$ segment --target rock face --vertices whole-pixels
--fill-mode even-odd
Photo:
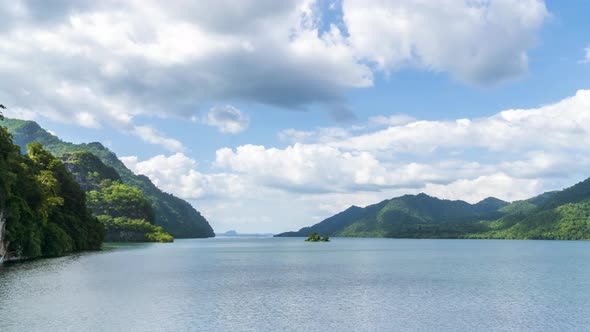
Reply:
[[[6,222],[5,215],[3,210],[0,210],[0,264],[3,262],[7,255],[8,247],[8,243],[5,238],[6,234]]]

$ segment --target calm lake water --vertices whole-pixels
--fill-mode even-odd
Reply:
[[[203,330],[345,331],[456,330],[472,331],[477,330],[588,330],[590,326],[590,242],[459,240],[334,239],[329,243],[305,243],[302,239],[284,238],[220,238],[199,240],[178,240],[174,243],[138,245],[62,258],[40,260],[0,267],[0,331],[70,330],[74,331],[105,330],[109,331],[164,330],[168,331]]]

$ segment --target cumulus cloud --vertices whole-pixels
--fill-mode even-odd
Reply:
[[[315,0],[255,1],[173,1],[165,4],[157,0],[107,1],[71,1],[48,2],[39,1],[3,2],[0,6],[1,21],[0,26],[0,70],[4,74],[0,86],[0,98],[15,108],[30,110],[45,118],[93,128],[107,125],[126,132],[136,131],[133,119],[139,115],[188,118],[203,105],[225,103],[229,100],[272,105],[280,108],[300,109],[313,104],[324,104],[336,120],[346,120],[355,117],[344,100],[346,90],[372,86],[375,73],[390,72],[405,66],[445,72],[468,82],[479,83],[497,82],[523,73],[527,66],[527,52],[533,45],[539,29],[548,13],[543,2],[536,0],[446,1],[370,1],[342,0],[342,20],[328,21]]]
[[[307,141],[322,142],[327,142],[341,139],[345,138],[350,137],[350,132],[348,128],[332,127],[322,127],[312,131],[304,131],[298,130],[291,128],[283,130],[276,135],[280,140],[284,142],[297,143],[302,143]],[[357,129],[357,127],[352,127],[351,126],[352,130]]]
[[[352,130],[342,130],[338,136],[330,134],[334,129],[323,135],[321,130],[314,132],[300,132],[293,129],[280,133],[284,139],[307,140],[306,144],[299,142],[281,149],[247,144],[233,149],[228,148],[217,150],[216,166],[252,178],[258,184],[298,192],[332,192],[377,191],[398,188],[421,188],[446,192],[440,188],[452,185],[454,193],[487,179],[503,179],[498,183],[515,183],[512,187],[516,192],[503,192],[498,186],[487,188],[506,200],[527,195],[541,186],[540,178],[566,178],[574,174],[583,174],[590,161],[585,155],[590,147],[590,91],[580,90],[574,96],[552,104],[532,109],[507,110],[486,118],[449,121],[421,121],[406,119],[411,123],[394,125],[368,133],[357,134]],[[459,159],[454,151],[459,149],[480,151],[475,154],[468,154]],[[466,192],[466,199],[481,198],[485,191]],[[398,121],[394,118],[382,117],[379,121]],[[482,153],[487,156],[484,162],[481,158]]]
[[[168,156],[159,155],[142,162],[133,157],[123,159],[132,170],[148,176],[158,185],[175,194],[191,200],[215,223],[248,225],[255,222],[255,218],[264,210],[263,217],[278,221],[264,226],[266,230],[279,231],[298,228],[340,211],[353,204],[363,206],[401,195],[422,192],[442,198],[466,200],[473,203],[490,196],[510,201],[530,197],[548,190],[561,189],[589,176],[590,158],[588,154],[590,139],[590,91],[580,90],[573,96],[551,104],[529,109],[506,110],[485,118],[448,121],[425,121],[387,116],[369,120],[365,126],[320,128],[313,131],[286,130],[280,133],[285,140],[297,140],[281,148],[248,144],[232,148],[217,149],[214,163],[207,172],[198,171],[198,162],[181,153]],[[238,217],[228,204],[240,210]]]
[[[496,173],[488,175],[482,176],[471,179],[460,179],[444,185],[427,183],[422,191],[436,197],[454,200],[462,200],[472,202],[477,202],[486,197],[500,197],[505,200],[512,201],[530,198],[536,195],[543,190],[543,182],[538,179],[521,179],[512,177],[502,173]]]
[[[257,183],[296,192],[328,192],[371,191],[386,188],[397,188],[401,187],[410,188],[419,187],[428,182],[444,182],[460,174],[477,172],[481,169],[471,169],[475,165],[451,162],[427,164],[408,162],[389,163],[378,160],[376,156],[369,152],[363,151],[344,151],[340,149],[320,144],[309,145],[297,143],[284,149],[266,148],[262,146],[248,145],[240,146],[234,151],[227,148],[218,150],[216,156],[216,166],[254,178]]]
[[[332,146],[355,150],[374,151],[384,150],[394,152],[421,153],[430,153],[438,149],[451,148],[478,148],[505,153],[512,151],[526,151],[537,146],[554,149],[574,149],[587,150],[590,146],[590,90],[579,90],[576,95],[556,103],[533,109],[513,109],[503,111],[490,117],[471,119],[460,119],[453,121],[415,121],[402,126],[392,126],[372,133],[351,137],[345,140],[330,142]]]
[[[248,128],[250,121],[248,116],[244,114],[238,109],[230,105],[227,105],[223,107],[213,107],[202,121],[207,125],[217,127],[219,131],[223,133],[236,134],[242,132]]]
[[[136,124],[136,117],[178,117],[187,119],[204,107],[234,103],[270,105],[277,108],[302,110],[311,105],[323,105],[334,119],[344,121],[356,117],[345,101],[346,91],[373,86],[376,75],[394,75],[397,69],[410,68],[447,73],[458,80],[477,85],[492,84],[523,75],[528,65],[527,52],[534,46],[540,29],[549,14],[542,0],[428,1],[343,0],[330,7],[343,15],[322,15],[315,0],[172,1],[164,3],[155,0],[105,1],[25,1],[6,1],[0,4],[0,72],[0,100],[11,106],[6,115],[71,123],[87,128],[115,128],[176,153],[140,160],[134,156],[123,159],[132,170],[146,175],[165,190],[203,205],[204,211],[214,218],[213,223],[229,220],[246,224],[255,221],[264,207],[289,206],[289,217],[283,209],[265,210],[264,220],[284,220],[281,230],[308,224],[310,215],[319,218],[352,204],[364,205],[405,193],[424,191],[446,197],[476,200],[490,194],[510,200],[548,187],[546,179],[582,175],[590,141],[589,91],[584,91],[555,104],[527,110],[507,110],[487,118],[450,121],[419,121],[403,115],[373,117],[365,126],[320,128],[313,130],[285,129],[278,137],[288,145],[282,148],[248,145],[217,150],[214,168],[205,173],[197,162],[186,155],[184,144],[153,126]],[[229,133],[237,133],[248,128],[248,118],[238,110],[230,106],[213,108],[202,121]],[[230,213],[224,200],[207,200],[213,197],[231,198],[244,214],[240,216]],[[485,151],[486,160],[474,160],[471,150]],[[510,189],[505,193],[496,182]]]
[[[393,126],[404,125],[408,123],[414,122],[416,119],[410,116],[403,114],[387,116],[377,116],[369,118],[369,124],[373,125],[384,126]]]
[[[314,133],[310,131],[306,131],[298,130],[291,128],[280,131],[277,135],[280,141],[291,143],[301,143],[309,139],[314,136]]]
[[[585,63],[583,64],[590,63],[590,46],[584,49],[585,54],[584,58],[579,62],[581,63]]]
[[[320,33],[314,24],[315,18],[309,1],[290,0],[281,2],[245,0],[238,5],[231,1],[174,2],[164,5],[159,1],[128,1],[88,2],[64,1],[47,6],[39,2],[21,2],[18,6],[7,3],[2,5],[3,18],[0,66],[4,74],[1,89],[19,106],[38,109],[44,106],[61,113],[84,111],[91,113],[125,114],[129,115],[163,113],[185,116],[201,103],[230,99],[269,104],[285,107],[297,107],[308,103],[339,100],[344,89],[372,85],[372,72],[366,65],[356,62],[354,54],[337,30]],[[78,87],[79,91],[67,94],[57,92],[55,86]],[[35,98],[21,96],[21,89],[35,92]],[[110,100],[115,105],[105,105],[95,100]]]
[[[184,145],[179,141],[175,139],[166,137],[166,136],[151,126],[133,126],[132,133],[137,136],[141,139],[147,142],[160,145],[170,151],[176,152],[177,151],[184,151],[185,149]]]
[[[158,155],[146,160],[141,161],[135,156],[122,157],[121,159],[129,169],[138,174],[142,174],[148,176],[155,185],[167,192],[172,193],[182,198],[190,200],[194,200],[202,198],[212,198],[218,196],[231,197],[243,192],[244,186],[236,175],[223,173],[211,174],[204,174],[196,170],[198,164],[195,160],[188,157],[182,153],[177,153],[169,156]]]
[[[490,84],[520,75],[527,70],[527,52],[535,43],[537,34],[548,15],[544,2],[539,0],[461,1],[418,1],[408,0],[394,1],[368,0],[343,0],[343,19],[350,35],[349,42],[359,55],[375,63],[381,70],[392,71],[406,65],[438,71],[447,72],[459,79],[476,84]]]

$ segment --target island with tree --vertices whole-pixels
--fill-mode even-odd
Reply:
[[[304,241],[309,242],[330,242],[329,237],[328,235],[324,235],[322,238],[319,233],[314,232]]]

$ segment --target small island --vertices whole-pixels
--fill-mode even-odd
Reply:
[[[328,242],[330,241],[328,235],[324,235],[322,238],[318,233],[314,232],[304,241],[309,242]]]

